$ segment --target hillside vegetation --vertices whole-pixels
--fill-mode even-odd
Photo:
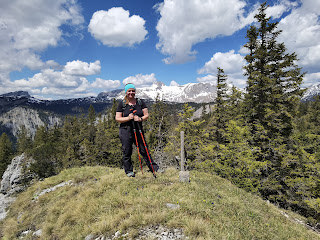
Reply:
[[[62,171],[59,175],[48,178],[33,185],[26,191],[20,194],[15,203],[11,206],[8,216],[2,223],[2,229],[3,239],[19,239],[24,231],[29,230],[23,239],[35,239],[34,232],[42,230],[41,239],[83,239],[90,235],[96,238],[102,236],[109,238],[119,231],[128,234],[118,239],[136,239],[139,235],[139,229],[146,227],[162,226],[168,229],[183,229],[183,235],[192,239],[320,239],[319,235],[296,222],[301,217],[291,212],[279,209],[256,196],[236,187],[228,181],[215,175],[192,170],[190,183],[180,183],[179,178],[179,172],[174,169],[169,169],[154,180],[151,174],[138,172],[136,178],[127,178],[122,169],[96,166],[90,167],[74,168]],[[45,194],[43,191],[62,183],[69,183]],[[179,205],[177,209],[167,208],[167,203]]]
[[[150,116],[143,126],[148,147],[154,160],[160,167],[175,166],[180,152],[180,132],[184,132],[184,146],[187,169],[203,171],[220,176],[246,191],[265,199],[286,210],[291,210],[307,218],[308,224],[319,230],[320,220],[320,96],[313,97],[313,101],[302,102],[301,98],[304,91],[301,87],[305,75],[297,64],[298,60],[296,53],[288,53],[284,43],[278,42],[277,38],[281,33],[277,24],[267,14],[268,4],[262,3],[254,17],[257,22],[248,28],[246,36],[247,41],[244,46],[248,51],[244,68],[247,79],[245,93],[234,87],[230,90],[228,86],[228,76],[221,67],[217,67],[217,96],[210,112],[203,106],[200,118],[194,119],[194,108],[186,103],[181,106],[167,103],[159,99],[149,106]],[[83,208],[81,202],[74,203],[73,211],[85,212],[87,216],[82,224],[85,232],[82,236],[90,232],[94,234],[126,229],[134,229],[136,224],[146,226],[153,222],[169,226],[182,226],[188,236],[208,239],[212,237],[264,239],[282,235],[290,238],[304,238],[295,232],[279,225],[281,221],[276,217],[270,229],[277,229],[273,232],[269,232],[264,224],[270,220],[264,214],[257,216],[256,210],[265,208],[249,205],[250,212],[243,213],[239,204],[250,198],[242,192],[239,203],[230,202],[226,209],[220,210],[228,200],[216,192],[218,180],[213,180],[211,190],[207,189],[210,184],[206,182],[211,176],[204,177],[205,190],[197,182],[197,175],[190,185],[177,185],[181,191],[180,195],[172,181],[149,190],[162,179],[152,180],[148,178],[134,179],[128,185],[129,189],[137,189],[137,193],[126,190],[126,195],[119,188],[122,175],[119,175],[112,186],[118,194],[114,205],[123,207],[121,211],[115,212],[106,206],[92,212],[106,215],[107,219],[98,217],[89,211],[92,198],[89,193]],[[97,116],[94,106],[88,107],[88,113],[80,116],[67,115],[62,125],[51,128],[44,126],[38,128],[33,139],[25,128],[21,128],[16,145],[12,144],[5,133],[0,137],[0,174],[4,172],[13,155],[25,153],[36,161],[30,165],[30,170],[40,178],[47,178],[61,173],[68,169],[90,166],[120,167],[122,154],[119,136],[119,123],[115,121],[116,110],[119,103],[114,100],[111,107],[102,114]],[[70,225],[76,226],[67,232],[72,237],[80,219],[70,213],[61,219],[52,219],[53,224],[46,223],[46,227],[23,226],[26,228],[41,228],[47,236],[56,235],[58,239],[64,228]],[[181,209],[175,212],[169,211],[163,204],[168,202],[180,201]],[[15,233],[23,229],[21,220],[15,232],[13,223],[5,227],[5,234]],[[140,199],[142,207],[137,209],[132,200],[136,195],[146,197],[148,201]],[[104,173],[100,177],[93,174],[94,181],[81,184],[98,184],[104,181]],[[92,193],[98,199],[105,204],[108,200],[103,193]],[[138,165],[138,155],[135,148],[132,157],[134,163]],[[61,215],[58,206],[53,213],[45,216]],[[138,213],[145,209],[147,213],[143,219]],[[46,221],[40,217],[35,216],[43,225]],[[76,189],[78,185],[74,183],[67,188]],[[78,189],[72,196],[84,193]],[[59,231],[54,227],[61,221]],[[202,195],[211,196],[212,199],[201,197]],[[197,185],[199,192],[192,190]],[[67,210],[63,208],[63,215],[67,214]],[[70,205],[67,201],[62,207]],[[53,206],[60,201],[54,200]],[[169,191],[167,195],[160,191]]]

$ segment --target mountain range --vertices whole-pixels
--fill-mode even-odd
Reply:
[[[112,91],[99,93],[97,97],[90,97],[66,99],[54,100],[43,100],[32,97],[28,92],[20,91],[8,93],[0,95],[0,114],[5,112],[17,106],[28,106],[35,109],[40,109],[64,115],[67,114],[78,114],[84,112],[86,112],[90,105],[94,106],[96,112],[101,112],[112,104],[112,99],[121,100],[125,96],[124,90],[118,89]],[[149,87],[139,88],[136,95],[137,97],[149,102],[155,101],[157,97],[161,100],[172,103],[183,103],[187,102],[204,103],[214,102],[216,95],[216,86],[209,83],[191,83],[179,86],[165,86],[162,82],[158,82]]]
[[[17,137],[18,133],[23,125],[29,133],[33,136],[37,128],[44,125],[51,126],[62,123],[64,115],[73,115],[86,114],[91,104],[97,113],[101,113],[112,105],[114,99],[119,101],[123,98],[125,94],[124,90],[119,89],[114,91],[100,93],[97,97],[90,97],[66,99],[54,100],[42,100],[31,96],[28,92],[22,91],[12,92],[0,95],[0,133],[5,132],[12,136]],[[166,86],[158,81],[150,87],[138,88],[136,96],[139,98],[144,99],[147,103],[156,100],[157,97],[165,102],[174,103],[182,103],[186,102],[195,103],[204,103],[213,102],[216,96],[216,85],[205,83],[192,83],[180,86]]]
[[[123,99],[125,92],[121,89],[111,91],[99,93],[97,97],[90,97],[66,99],[54,100],[43,100],[32,97],[28,92],[22,91],[13,92],[0,95],[0,133],[5,132],[16,136],[21,126],[25,126],[32,135],[35,133],[37,127],[44,125],[52,126],[61,123],[64,115],[76,115],[88,113],[88,108],[92,105],[97,113],[103,112],[111,106],[113,99],[119,100]],[[193,83],[177,86],[165,86],[162,82],[157,82],[149,87],[138,88],[136,96],[148,102],[154,102],[157,98],[171,104],[180,103],[214,103],[217,93],[217,89],[216,85],[208,83]],[[307,89],[301,101],[307,101],[312,100],[313,96],[320,95],[320,84],[316,84]]]
[[[111,91],[98,93],[97,97],[89,97],[54,100],[43,100],[32,97],[28,92],[22,91],[13,92],[0,95],[0,114],[7,111],[9,109],[18,106],[29,106],[33,108],[46,110],[65,115],[66,114],[77,114],[82,112],[86,112],[87,108],[91,105],[93,105],[96,111],[100,112],[112,104],[113,99],[122,100],[125,94],[124,90],[119,89]],[[157,99],[170,103],[184,103],[188,102],[197,103],[210,103],[214,102],[217,95],[217,89],[216,85],[209,83],[189,83],[184,85],[174,86],[167,86],[160,82],[157,82],[149,87],[138,88],[136,96],[149,102],[155,101]],[[316,95],[320,95],[320,83],[317,83],[307,89],[301,100],[305,101],[311,100]]]
[[[153,101],[157,98],[166,102],[177,103],[193,102],[198,103],[205,103],[214,102],[216,96],[217,90],[216,85],[208,83],[189,83],[184,85],[174,86],[167,86],[160,82],[156,82],[149,87],[138,88],[136,96],[142,99]],[[125,94],[123,90],[115,90],[111,92],[103,92],[98,95],[96,99],[103,99],[110,100],[113,98],[118,99],[122,99]]]

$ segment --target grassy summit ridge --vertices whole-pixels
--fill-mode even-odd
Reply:
[[[191,180],[189,184],[179,182],[179,172],[174,169],[169,169],[163,174],[159,174],[157,179],[153,178],[151,174],[138,172],[136,178],[127,178],[123,170],[97,166],[68,169],[56,176],[48,178],[31,186],[27,191],[20,194],[11,208],[7,217],[1,224],[3,239],[17,239],[21,233],[27,230],[42,230],[41,239],[83,239],[90,234],[97,236],[111,236],[116,232],[129,233],[128,237],[135,238],[138,234],[139,229],[148,226],[156,226],[160,225],[170,228],[183,229],[185,235],[192,239],[320,239],[319,235],[283,215],[283,211],[253,195],[236,187],[226,180],[211,174],[195,171],[191,171]],[[71,180],[72,184],[66,185],[39,196],[40,191]],[[167,203],[178,204],[180,209],[171,209],[166,206]],[[302,219],[300,216],[287,212],[292,217]],[[24,239],[35,239],[30,236]]]

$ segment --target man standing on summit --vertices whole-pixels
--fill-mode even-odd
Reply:
[[[133,171],[133,167],[131,159],[132,151],[132,144],[134,143],[137,147],[138,151],[142,156],[151,172],[153,172],[155,177],[155,172],[159,170],[159,166],[152,160],[151,156],[148,151],[143,135],[142,122],[147,120],[149,116],[148,110],[146,105],[144,101],[140,99],[135,98],[136,89],[134,85],[130,83],[125,86],[125,96],[123,101],[119,102],[116,112],[116,121],[120,123],[119,134],[120,139],[122,144],[123,157],[122,159],[125,172],[128,177],[136,177]],[[139,134],[136,133],[136,129],[139,129]],[[139,157],[140,160],[140,154]]]

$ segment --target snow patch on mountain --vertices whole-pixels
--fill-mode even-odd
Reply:
[[[320,95],[320,83],[317,83],[313,85],[307,89],[302,98],[303,101],[307,101],[312,100],[313,97],[317,95]]]
[[[138,88],[136,96],[139,98],[153,101],[157,99],[162,100],[168,102],[182,103],[186,102],[207,103],[215,101],[217,90],[215,84],[205,83],[190,83],[185,85],[175,86],[167,86],[160,82],[157,82],[150,86],[151,87]],[[125,95],[124,89],[123,91],[117,92],[110,92],[100,93],[97,98],[101,99],[102,98],[110,100],[114,98],[118,100],[122,99]]]

